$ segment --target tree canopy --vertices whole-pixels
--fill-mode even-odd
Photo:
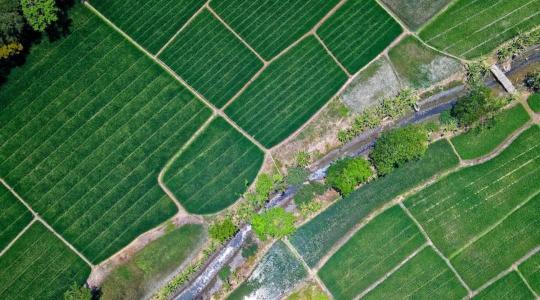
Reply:
[[[209,230],[209,234],[211,238],[221,243],[226,241],[232,237],[236,233],[238,229],[234,223],[232,222],[231,218],[226,218],[220,221],[217,221],[210,226]]]
[[[261,240],[266,240],[267,237],[276,238],[281,238],[286,236],[294,232],[295,228],[294,226],[295,218],[293,214],[285,211],[285,209],[281,207],[275,207],[260,214],[255,215],[252,220],[252,227],[254,231]]]
[[[47,27],[51,24],[58,20],[58,15],[59,9],[58,9],[54,0],[21,0],[23,14],[27,21],[30,26],[35,30],[40,32],[44,32]]]
[[[352,192],[357,185],[364,182],[373,175],[369,162],[360,157],[358,158],[348,158],[342,159],[332,164],[329,168],[327,174],[327,183],[340,192],[344,196],[345,196]]]

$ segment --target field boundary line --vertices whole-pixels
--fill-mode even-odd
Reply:
[[[92,268],[95,266],[81,253],[62,236],[51,226],[44,220],[39,215],[11,186],[7,184],[7,183],[4,179],[0,179],[0,181],[19,201],[31,212],[35,219],[31,222],[37,221],[41,222],[45,227],[59,239],[69,248],[77,255],[87,264]]]
[[[210,5],[210,1],[207,1],[203,7],[204,7],[219,21],[239,40],[252,52],[260,59],[264,66],[270,63],[262,57],[256,50],[235,31],[233,29],[228,23],[226,23],[224,19],[216,12],[214,10]]]
[[[397,265],[368,287],[354,298],[355,300],[363,298],[365,296],[381,284],[388,278],[400,269],[407,263],[412,259],[419,253],[426,248],[430,246],[428,242],[426,242],[410,254],[403,260]]]
[[[309,274],[309,278],[316,281],[316,282],[326,294],[328,294],[330,299],[334,299],[333,295],[320,278],[317,273],[317,270],[315,270],[309,267],[303,258],[298,252],[295,247],[291,244],[287,237],[283,239],[283,241],[296,258],[299,260],[308,273]]]
[[[400,19],[390,8],[380,0],[375,0],[376,3],[391,16],[391,18],[395,20],[406,33],[411,34],[413,33],[410,29],[405,23],[405,22]]]
[[[472,294],[472,290],[463,279],[451,263],[449,259],[443,255],[441,251],[437,248],[422,226],[418,221],[412,214],[405,206],[401,201],[400,206],[409,218],[413,221],[420,231],[431,247],[440,257],[446,264],[454,274],[461,284],[466,290],[469,296],[473,295]]]
[[[540,246],[535,247],[526,254],[515,262],[508,268],[492,278],[485,283],[477,289],[473,291],[471,298],[477,295],[482,291],[500,279],[513,271],[517,270],[518,266],[537,253],[540,252]]]
[[[207,1],[204,5],[199,8],[186,22],[186,23],[182,25],[174,35],[162,46],[154,56],[156,58],[169,46],[180,33],[182,31],[203,11],[205,7],[210,1]]]
[[[352,75],[346,68],[337,58],[331,51],[327,46],[316,32],[313,35],[325,50],[327,53],[342,70],[349,78],[353,76]]]
[[[459,1],[457,0],[453,0],[451,1],[450,1],[442,8],[435,14],[420,26],[420,27],[414,32],[419,33],[428,26],[441,15],[445,12],[452,6]]]
[[[461,156],[458,152],[456,148],[455,149],[455,145],[451,142],[451,138],[447,137],[445,137],[445,138],[451,147],[451,148],[456,156],[458,157],[460,166],[465,166],[464,162]]]
[[[157,58],[140,45],[126,33],[123,31],[91,5],[89,2],[85,1],[85,5],[96,15],[112,28],[120,34],[152,60],[160,66],[183,86],[189,90],[196,97],[215,113],[221,116],[232,126],[264,152],[269,151],[253,137],[231,120],[223,111],[226,108],[219,109],[211,103],[205,98],[167,65],[158,58]]]
[[[413,32],[410,33],[425,46],[434,51],[438,53],[449,57],[457,60],[463,64],[465,64],[475,61],[473,60],[469,60],[465,58],[452,54],[442,49],[437,48],[431,45],[427,42],[422,39],[417,33]]]
[[[517,205],[510,211],[503,216],[503,217],[493,224],[477,235],[473,237],[463,246],[449,255],[449,258],[452,259],[458,255],[462,252],[467,248],[482,238],[487,234],[492,231],[501,224],[509,217],[518,210],[529,202],[538,195],[540,194],[539,189],[534,194]]]
[[[2,257],[12,246],[37,220],[34,215],[32,220],[13,238],[13,240],[8,243],[0,252],[0,257]]]
[[[525,284],[532,294],[533,294],[538,300],[539,296],[536,292],[532,287],[528,281],[523,275],[517,266],[515,268],[516,273],[518,274],[521,279]]]

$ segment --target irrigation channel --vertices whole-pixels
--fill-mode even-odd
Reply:
[[[418,105],[419,110],[414,112],[395,122],[364,132],[345,145],[331,152],[313,164],[310,169],[311,173],[307,180],[314,181],[325,179],[328,167],[334,161],[347,156],[353,157],[365,155],[375,143],[379,134],[386,129],[392,127],[398,127],[421,122],[450,108],[456,103],[457,99],[466,93],[465,86],[461,85],[440,92],[420,101]],[[176,300],[189,300],[201,298],[200,296],[210,284],[220,271],[233,257],[240,249],[247,238],[251,233],[251,226],[245,224],[233,238],[212,257],[190,282],[173,297]],[[504,72],[507,76],[518,72],[534,63],[540,62],[540,45],[530,49],[512,62],[511,70]],[[298,190],[298,186],[289,186],[283,192],[273,196],[264,207],[268,208],[286,205],[294,196]],[[494,77],[485,80],[486,85],[492,87],[498,84]]]

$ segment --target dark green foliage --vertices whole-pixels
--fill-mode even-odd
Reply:
[[[6,247],[29,223],[32,219],[32,215],[28,209],[8,190],[1,184],[0,185],[0,251]]]
[[[327,186],[321,183],[315,182],[311,182],[308,184],[302,185],[294,196],[294,200],[295,204],[299,207],[304,204],[311,202],[316,196],[324,194],[328,188]]]
[[[164,0],[135,2],[120,0],[92,0],[91,3],[96,9],[150,52],[155,54],[179,30],[198,9],[204,5],[205,0]]]
[[[6,300],[31,299],[62,299],[65,292],[69,289],[71,284],[79,286],[85,282],[91,270],[89,266],[41,223],[36,222],[19,238],[5,254],[0,257],[0,299]]]
[[[366,182],[373,174],[371,167],[368,161],[361,157],[354,158],[348,157],[333,163],[329,168],[327,172],[326,183],[336,189],[344,196],[346,196],[352,192],[357,185]]]
[[[276,55],[307,32],[340,1],[336,0],[288,0],[284,6],[284,2],[272,0],[212,0],[211,6],[233,29],[265,59],[268,60]]]
[[[502,111],[491,119],[487,126],[480,127],[483,129],[474,128],[463,134],[453,137],[451,140],[462,159],[471,159],[486,155],[492,151],[506,139],[510,135],[530,120],[529,116],[521,104],[518,104],[512,108]]]
[[[228,282],[229,278],[231,274],[231,268],[229,265],[225,265],[218,273],[218,277],[224,282]]]
[[[525,83],[527,87],[536,92],[540,92],[540,70],[527,74],[527,75],[525,79]]]
[[[219,117],[212,121],[208,127],[177,157],[165,173],[164,181],[184,207],[191,213],[204,214],[215,213],[234,203],[245,191],[247,187],[246,183],[252,183],[257,174],[264,159],[263,152],[223,119]]]
[[[220,243],[222,243],[228,240],[233,237],[238,230],[237,226],[232,222],[231,218],[226,218],[220,221],[216,221],[209,227],[209,233],[210,237]]]
[[[82,286],[80,286],[76,283],[73,283],[68,290],[64,292],[64,300],[91,300],[92,298],[92,293],[90,289]]]
[[[252,240],[254,239],[249,238],[247,242],[242,246],[242,250],[241,251],[242,257],[247,258],[253,257],[257,252],[258,251],[258,247],[257,243]]]
[[[234,121],[267,148],[274,146],[286,138],[300,127],[334,95],[347,79],[346,75],[336,64],[314,37],[307,37],[270,65],[225,111]]]
[[[174,40],[160,55],[161,59],[208,100],[219,108],[225,105],[264,64],[229,30],[207,10],[203,10]]]
[[[58,20],[58,9],[56,5],[55,0],[21,0],[21,5],[24,17],[25,17],[29,25],[35,30],[40,32],[44,32],[46,28],[54,22]]]
[[[355,73],[377,56],[383,50],[396,38],[401,34],[402,30],[401,26],[374,0],[357,1],[348,1],[339,9],[318,29],[317,33],[325,43],[330,50],[345,67],[351,73]]]
[[[540,113],[540,92],[539,92],[532,94],[528,99],[528,104],[529,106],[534,112],[539,113]]]
[[[293,168],[289,168],[287,174],[286,179],[285,179],[288,185],[299,185],[305,182],[310,174],[309,170],[302,167],[295,167]]]
[[[377,170],[380,175],[386,175],[393,171],[393,169],[399,167],[405,163],[412,160],[416,160],[423,156],[428,147],[428,135],[426,130],[423,126],[412,125],[406,127],[394,129],[383,133],[377,140],[376,144],[370,156]]]
[[[156,178],[169,159],[181,148],[212,113],[184,87],[115,31],[82,5],[76,5],[70,11],[73,21],[71,34],[60,42],[50,43],[45,40],[33,47],[25,65],[12,73],[7,83],[0,90],[0,136],[7,137],[0,146],[0,176],[10,183],[33,208],[63,236],[94,263],[104,260],[132,241],[135,237],[163,222],[176,213],[177,208],[159,186]]]
[[[452,115],[451,110],[446,110],[442,112],[439,117],[439,121],[441,124],[442,125],[457,124],[457,119],[453,116]]]
[[[24,25],[24,20],[21,14],[20,1],[16,0],[0,0],[0,46],[6,45],[14,42],[18,42]]]
[[[452,110],[452,114],[458,121],[460,126],[466,127],[470,126],[479,121],[483,118],[503,107],[505,103],[499,99],[494,97],[490,89],[484,86],[477,86],[472,88],[466,96],[460,98]]]
[[[286,236],[294,232],[295,228],[294,226],[295,218],[293,214],[285,211],[282,207],[274,207],[260,214],[255,215],[252,220],[251,224],[254,231],[261,240],[266,240],[267,237],[275,238],[278,239]]]
[[[331,248],[334,244],[367,215],[379,207],[390,201],[402,193],[424,182],[436,174],[456,166],[459,162],[450,145],[445,139],[431,145],[426,153],[420,160],[407,163],[390,174],[369,183],[355,191],[348,196],[336,202],[309,222],[299,228],[289,239],[294,246],[310,266],[314,266]]]

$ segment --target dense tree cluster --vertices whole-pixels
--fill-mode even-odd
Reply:
[[[345,196],[352,192],[357,185],[366,181],[373,175],[369,162],[359,156],[358,158],[347,158],[339,160],[330,166],[327,173],[327,183]]]
[[[460,126],[464,127],[468,127],[476,123],[485,117],[487,117],[492,113],[497,111],[507,103],[507,99],[499,98],[494,96],[489,88],[482,86],[475,86],[469,90],[468,94],[458,100],[458,101],[451,111],[452,115],[456,118]]]
[[[238,230],[237,226],[232,222],[231,218],[226,218],[222,220],[214,222],[209,229],[209,234],[211,238],[221,243],[226,241],[230,239]]]

